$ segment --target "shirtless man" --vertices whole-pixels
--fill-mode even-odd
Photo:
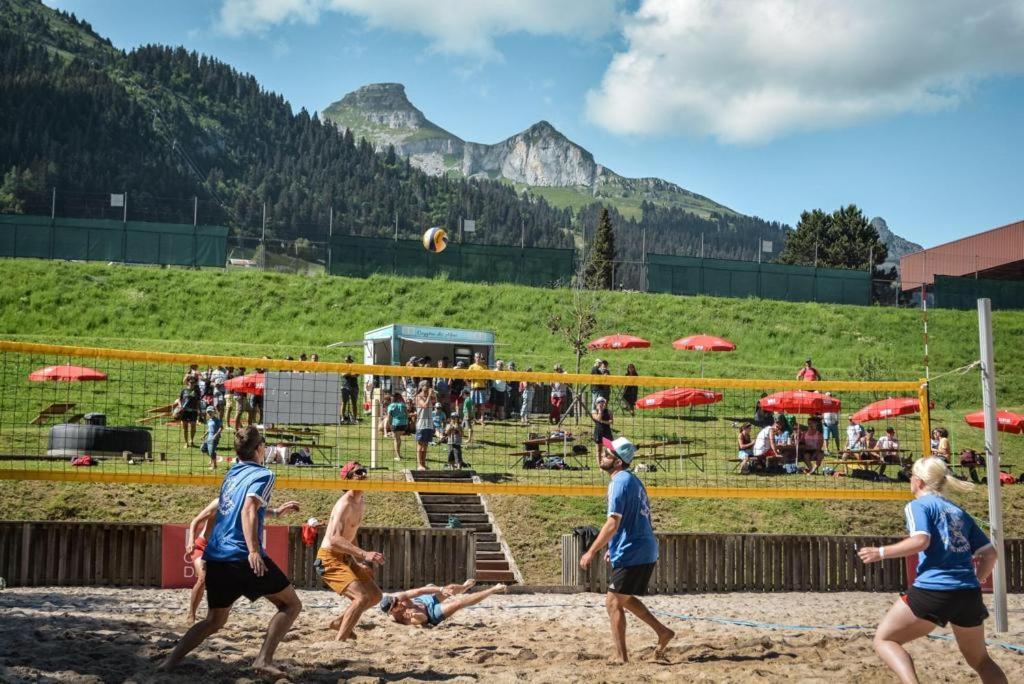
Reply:
[[[331,589],[340,595],[350,599],[352,603],[330,625],[330,629],[338,629],[336,640],[355,639],[354,628],[361,614],[381,600],[382,592],[373,580],[372,565],[384,563],[384,555],[375,551],[364,551],[356,545],[355,539],[365,511],[365,503],[362,490],[350,490],[341,496],[332,509],[325,536],[314,565],[323,582]],[[357,462],[351,461],[341,468],[340,477],[346,480],[365,480],[368,471]]]
[[[475,584],[475,580],[471,579],[462,584],[451,584],[442,588],[432,584],[419,588],[393,594],[385,594],[378,605],[381,610],[399,624],[417,626],[429,625],[433,627],[463,608],[478,604],[493,594],[506,592],[505,584],[498,584],[474,594],[461,596]]]

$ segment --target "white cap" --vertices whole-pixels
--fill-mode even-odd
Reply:
[[[307,520],[307,524],[312,527],[318,526],[319,522],[316,517],[312,517]]]

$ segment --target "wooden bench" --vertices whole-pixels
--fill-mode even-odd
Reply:
[[[74,403],[51,403],[41,409],[37,415],[29,423],[33,425],[39,425],[51,418],[67,414],[70,410],[77,405]]]

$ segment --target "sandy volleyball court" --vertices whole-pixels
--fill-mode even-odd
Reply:
[[[745,594],[651,597],[647,602],[679,635],[663,660],[653,661],[651,632],[631,619],[628,638],[634,662],[626,667],[606,662],[612,649],[602,595],[498,595],[479,607],[463,611],[441,627],[429,630],[404,627],[388,622],[375,610],[368,612],[357,631],[358,643],[337,644],[324,627],[343,603],[327,592],[301,591],[305,610],[279,650],[278,659],[294,682],[380,681],[597,682],[673,681],[771,681],[870,682],[891,680],[871,650],[871,629],[838,629],[838,625],[874,625],[894,597],[880,594]],[[65,681],[70,682],[173,681],[233,682],[262,681],[248,666],[259,647],[270,610],[268,603],[238,603],[228,627],[194,652],[173,675],[159,675],[154,667],[184,630],[185,591],[63,588],[10,589],[0,592],[0,680],[7,682]],[[971,681],[973,673],[963,664],[953,643],[930,639],[911,645],[923,681]],[[999,640],[1024,645],[1024,597],[1011,596],[1011,631]],[[1010,681],[1024,681],[1024,652],[993,648]],[[747,626],[726,621],[770,623],[784,627]]]

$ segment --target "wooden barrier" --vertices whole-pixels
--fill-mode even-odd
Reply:
[[[864,565],[855,554],[858,547],[893,544],[903,537],[779,535],[745,534],[667,534],[658,534],[659,560],[649,586],[650,593],[705,593],[710,592],[865,591],[896,592],[906,587],[906,573],[903,559],[888,559],[880,563]],[[583,587],[589,591],[606,592],[611,568],[601,559],[597,559],[586,572],[579,568],[578,561],[584,550],[579,537],[562,534],[562,582],[566,585]],[[1024,539],[1010,539],[1005,542],[1008,592],[1024,592]]]
[[[0,521],[0,574],[9,586],[114,586],[157,587],[161,586],[162,525],[86,522],[24,522]],[[472,531],[463,529],[401,528],[369,527],[360,530],[357,542],[361,547],[382,552],[388,561],[376,571],[378,583],[384,590],[401,590],[434,582],[438,584],[461,582],[475,574],[475,539]],[[313,547],[302,545],[300,527],[289,527],[289,576],[297,588],[322,588],[312,565],[323,531]]]
[[[363,549],[377,551],[384,555],[386,562],[375,570],[375,579],[383,591],[396,591],[432,584],[460,583],[475,576],[475,535],[467,529],[366,527],[359,530],[356,542]],[[325,530],[320,527],[315,545],[306,547],[302,542],[300,527],[292,527],[290,531],[289,548],[290,565],[289,576],[297,588],[324,588],[314,570],[313,563]]]

